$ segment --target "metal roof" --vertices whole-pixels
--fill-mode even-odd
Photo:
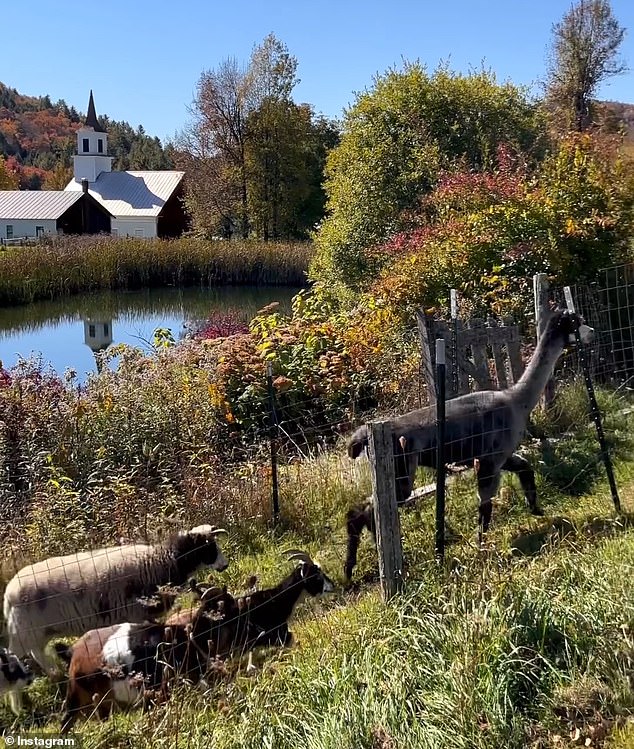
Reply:
[[[114,217],[157,217],[165,204],[177,188],[184,175],[183,171],[114,171],[101,173],[95,182],[89,183],[89,194],[102,204]],[[81,183],[74,179],[66,186],[65,191],[81,191]]]
[[[55,220],[59,218],[76,202],[81,198],[82,193],[72,193],[64,191],[0,191],[0,220]]]

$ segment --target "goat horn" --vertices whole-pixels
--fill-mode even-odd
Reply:
[[[218,587],[210,587],[205,590],[201,597],[201,602],[207,601],[209,598],[221,596],[225,591]]]
[[[210,532],[215,535],[224,534],[224,535],[228,535],[228,531],[226,529],[222,528],[217,528],[216,526],[212,526],[211,530]]]
[[[300,560],[300,561],[312,564],[312,560],[310,556],[306,552],[299,550],[293,549],[285,551],[285,555],[288,557],[289,561]]]

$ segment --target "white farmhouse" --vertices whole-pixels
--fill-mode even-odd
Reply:
[[[108,210],[87,193],[88,184],[84,182],[84,190],[72,193],[61,191],[0,191],[0,243],[12,243],[27,238],[35,238],[48,234],[75,234],[109,232],[111,228],[111,215]]]
[[[82,191],[82,180],[87,180],[89,194],[111,214],[111,234],[121,236],[148,237],[170,237],[179,236],[187,226],[187,219],[182,200],[184,171],[111,171],[112,157],[108,156],[107,135],[98,124],[92,92],[91,90],[85,123],[77,132],[77,153],[74,157],[74,177],[65,189],[66,193]]]

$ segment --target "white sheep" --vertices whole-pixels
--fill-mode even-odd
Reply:
[[[208,565],[219,571],[225,570],[228,564],[216,541],[217,534],[227,532],[206,524],[174,535],[157,545],[135,544],[106,548],[47,559],[23,568],[9,582],[4,593],[4,612],[9,638],[9,649],[21,656],[30,654],[46,673],[55,673],[56,662],[44,652],[50,638],[82,634],[91,629],[124,622],[143,622],[150,617],[148,605],[142,598],[159,594],[159,587],[167,584],[182,585],[199,567]],[[21,708],[21,692],[10,692],[11,707],[17,714]],[[168,595],[164,608],[168,608],[174,597]]]

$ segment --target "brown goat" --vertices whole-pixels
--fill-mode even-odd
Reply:
[[[56,645],[57,654],[69,664],[66,703],[61,728],[62,733],[69,731],[80,713],[90,714],[96,711],[101,720],[107,718],[116,707],[123,708],[167,699],[170,681],[177,675],[196,683],[206,674],[209,660],[217,652],[217,639],[222,627],[225,590],[211,587],[204,595],[195,613],[186,626],[176,622],[170,625],[130,622],[92,630],[86,633],[71,647]]]

